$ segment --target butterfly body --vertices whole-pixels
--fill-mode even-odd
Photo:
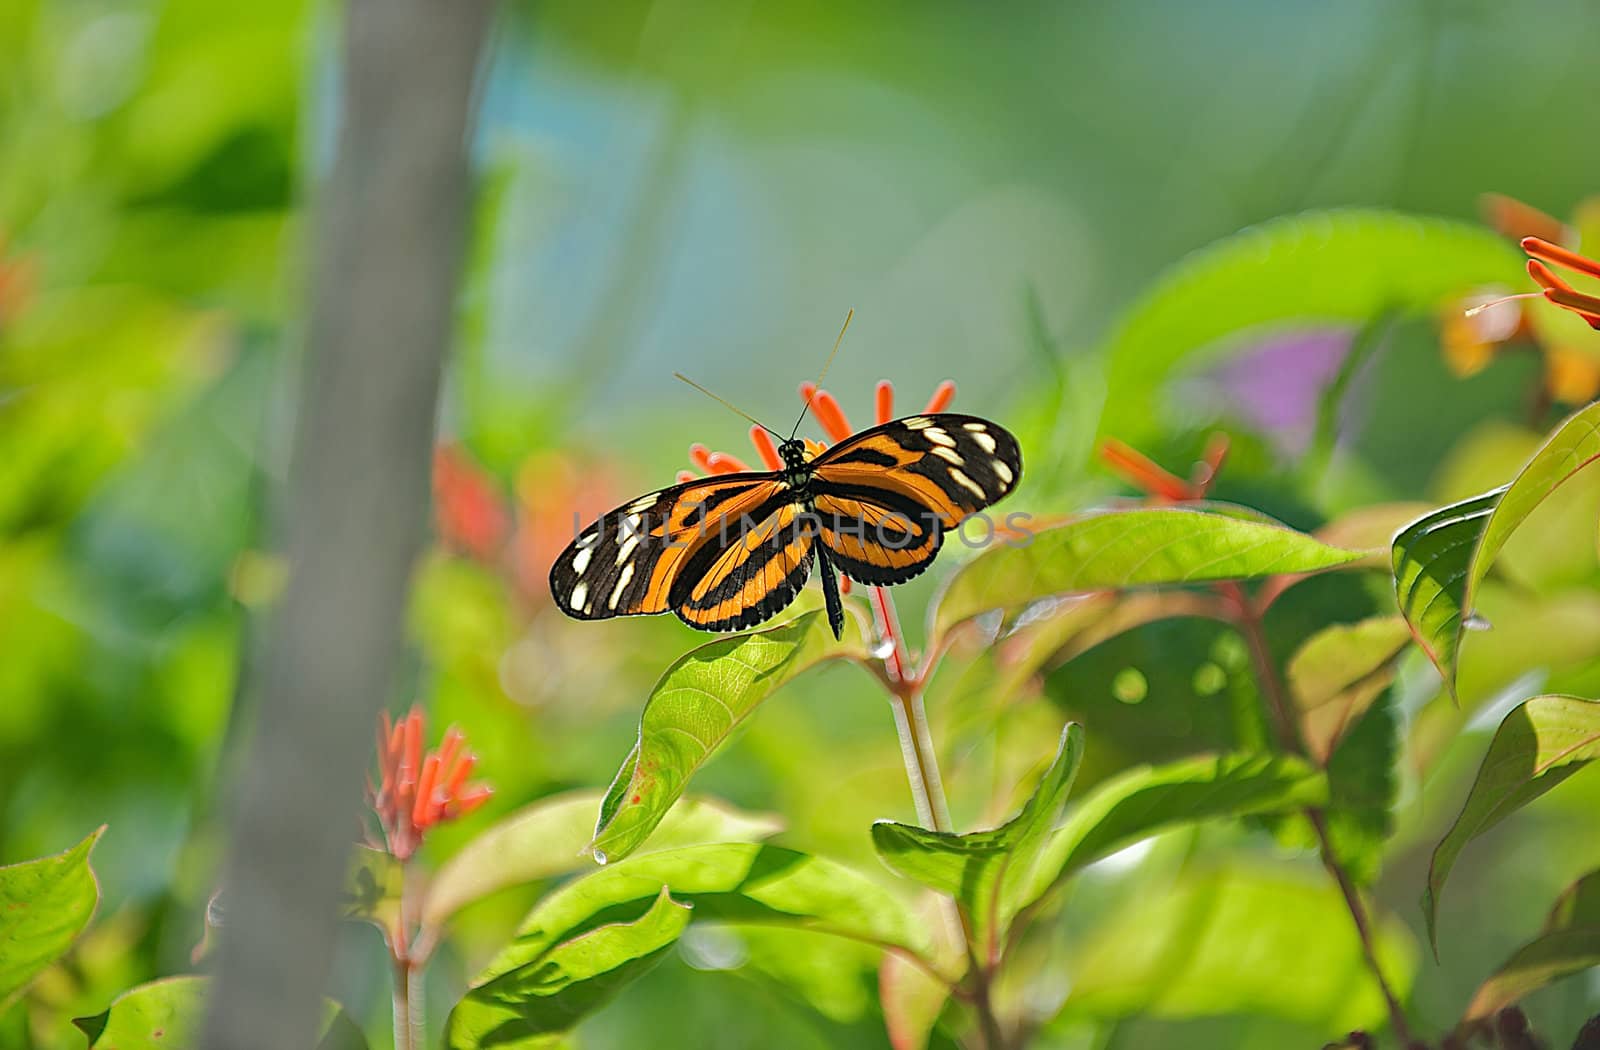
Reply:
[[[932,563],[947,531],[1012,490],[1021,474],[1020,450],[1012,434],[986,420],[958,414],[931,414],[892,421],[854,435],[810,459],[803,441],[787,440],[778,446],[781,470],[714,475],[643,496],[612,511],[585,528],[554,563],[549,581],[557,604],[569,617],[592,619],[672,611],[692,627],[715,631],[742,629],[767,619],[788,605],[808,578],[814,559],[821,570],[829,620],[836,636],[843,632],[843,611],[834,570],[870,586],[899,583],[918,575]]]

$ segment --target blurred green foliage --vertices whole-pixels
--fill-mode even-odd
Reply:
[[[443,421],[446,439],[484,469],[481,489],[440,493],[445,509],[503,509],[495,544],[475,552],[448,528],[418,573],[407,694],[465,729],[498,796],[488,810],[431,836],[425,855],[440,863],[491,822],[557,790],[604,786],[635,739],[639,711],[661,672],[702,638],[666,620],[573,625],[549,609],[542,570],[584,513],[670,480],[692,439],[747,456],[735,418],[664,377],[681,368],[762,418],[786,419],[848,305],[859,315],[829,383],[865,419],[873,380],[892,377],[908,404],[951,376],[960,403],[1018,431],[1029,469],[1011,509],[1058,514],[1127,493],[1091,456],[1097,435],[1126,437],[1169,467],[1193,462],[1218,428],[1234,442],[1211,494],[1309,530],[1385,501],[1454,502],[1508,482],[1554,421],[1541,357],[1567,319],[1532,310],[1533,333],[1464,378],[1441,347],[1440,319],[1482,283],[1520,291],[1517,254],[1475,217],[1478,194],[1502,190],[1564,217],[1599,186],[1600,144],[1588,104],[1600,12],[1582,0],[1260,6],[1248,3],[771,5],[633,1],[506,5],[482,92],[476,229]],[[0,864],[56,853],[109,824],[93,855],[102,903],[77,948],[0,1015],[0,1044],[82,1047],[70,1018],[97,1015],[140,982],[184,972],[202,935],[254,637],[281,571],[271,552],[305,282],[302,238],[336,112],[337,11],[307,4],[15,0],[0,7]],[[1594,777],[1581,775],[1466,847],[1437,906],[1442,958],[1419,953],[1426,868],[1502,715],[1535,692],[1600,693],[1600,571],[1594,541],[1600,482],[1583,475],[1536,508],[1507,543],[1476,604],[1494,630],[1464,636],[1455,704],[1416,652],[1342,743],[1329,770],[1333,831],[1382,911],[1382,942],[1421,1030],[1453,1025],[1483,979],[1536,936],[1557,893],[1597,866]],[[1001,989],[1036,1008],[1042,1035],[1061,1046],[1311,1047],[1382,1016],[1335,895],[1292,820],[1178,829],[1086,871],[1022,950],[1062,986]],[[1238,635],[1210,619],[1142,621],[1114,636],[958,644],[928,697],[958,827],[993,827],[1020,806],[1066,716],[1087,727],[1080,787],[1202,751],[1260,749],[1271,737]],[[588,1047],[683,1046],[882,1047],[876,952],[782,929],[731,944],[692,938],[578,1033]],[[785,817],[783,843],[882,877],[867,829],[875,818],[913,819],[888,713],[867,675],[828,665],[788,684],[698,776],[694,789]],[[551,882],[521,886],[463,909],[428,978],[436,1025]],[[1323,626],[1396,611],[1386,589],[1346,574],[1292,587],[1265,624],[1280,661]],[[352,927],[335,993],[377,1046],[388,1038],[387,988],[372,930]],[[1561,1041],[1600,1005],[1583,975],[1527,999],[1538,1027]],[[1372,346],[1335,405],[1321,401],[1352,332],[1368,325]],[[938,579],[899,589],[912,640]],[[1317,982],[1284,981],[1314,947]]]

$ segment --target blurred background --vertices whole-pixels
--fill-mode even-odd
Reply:
[[[907,412],[952,378],[956,409],[1000,420],[1021,435],[1031,474],[1013,509],[1057,513],[1129,492],[1092,455],[1097,434],[1123,436],[1183,474],[1216,429],[1235,441],[1217,493],[1309,528],[1363,503],[1454,499],[1503,483],[1562,405],[1586,402],[1600,385],[1600,348],[1548,316],[1511,316],[1500,333],[1459,328],[1460,298],[1416,302],[1438,252],[1398,261],[1382,247],[1417,214],[1456,221],[1445,263],[1523,291],[1505,209],[1481,198],[1506,193],[1580,229],[1600,180],[1600,117],[1591,102],[1600,10],[1582,0],[1517,5],[1429,0],[1270,5],[1237,2],[758,4],[751,2],[507,3],[481,80],[473,240],[439,429],[437,543],[420,569],[405,696],[465,728],[497,793],[492,806],[428,843],[437,858],[495,817],[554,790],[606,785],[628,748],[650,683],[702,637],[670,619],[575,625],[551,611],[544,577],[575,520],[672,480],[693,441],[752,460],[745,422],[670,377],[680,369],[775,427],[792,419],[848,308],[857,315],[826,384],[858,425],[870,418],[873,382],[890,378]],[[95,857],[105,899],[89,938],[0,1022],[44,1046],[82,1045],[69,1023],[138,981],[189,970],[223,839],[218,810],[238,747],[235,696],[282,572],[272,553],[306,287],[308,202],[329,160],[338,16],[324,4],[12,0],[0,8],[0,863],[51,853],[109,824]],[[1600,861],[1593,778],[1577,778],[1473,849],[1444,902],[1445,957],[1435,964],[1417,939],[1422,875],[1506,702],[1535,692],[1600,686],[1593,485],[1542,509],[1512,551],[1497,631],[1472,641],[1459,712],[1438,707],[1437,680],[1412,667],[1397,686],[1391,757],[1396,832],[1373,862],[1422,1028],[1445,1028],[1487,972],[1534,931],[1557,890]],[[1048,985],[1024,991],[1058,1007],[1042,1046],[1308,1047],[1379,1018],[1339,909],[1287,908],[1284,933],[1166,945],[1160,987],[1111,963],[1156,917],[1318,877],[1313,858],[1248,830],[1204,829],[1116,859],[1062,909]],[[1195,667],[1229,666],[1214,629],[1181,622],[1133,632],[1044,677],[1027,698],[993,697],[959,652],[930,695],[959,824],[1000,818],[1067,712],[1088,722],[1091,774],[1238,741]],[[581,1030],[585,1046],[703,1046],[885,1046],[872,954],[809,955],[774,944],[693,941]],[[786,817],[785,840],[879,871],[866,832],[874,817],[913,818],[888,713],[865,675],[837,665],[787,688],[697,782],[697,789]],[[1266,248],[1151,330],[1214,349],[1185,359],[1172,341],[1127,347],[1131,317],[1186,254],[1278,215],[1349,208],[1286,228],[1285,266]],[[437,1018],[533,897],[531,891],[477,907],[429,976]],[[389,1008],[377,931],[351,928],[336,991],[382,1046]],[[1351,620],[1383,607],[1382,588],[1344,579],[1299,593],[1285,621]],[[1600,1009],[1600,988],[1580,975],[1529,1000],[1536,1022],[1559,1040]],[[1393,306],[1370,359],[1348,379],[1331,436],[1317,410],[1355,331]],[[934,581],[903,587],[902,616],[916,624]],[[1284,975],[1320,944],[1316,987]],[[1146,692],[1111,688],[1130,666],[1148,674]]]

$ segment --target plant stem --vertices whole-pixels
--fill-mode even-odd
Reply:
[[[400,890],[397,921],[389,936],[393,975],[393,1029],[396,1050],[415,1050],[426,1043],[422,988],[422,962],[413,952],[416,940],[413,936],[416,895],[413,891],[412,870],[408,862],[400,862]]]
[[[1235,609],[1234,625],[1245,638],[1259,686],[1278,733],[1283,750],[1304,756],[1305,750],[1292,716],[1283,680],[1267,644],[1260,611],[1235,583],[1222,583],[1217,588]],[[1368,915],[1356,884],[1339,860],[1333,848],[1324,813],[1318,808],[1308,808],[1303,812],[1316,834],[1323,864],[1338,884],[1362,946],[1364,958],[1385,1000],[1393,1033],[1402,1046],[1411,1046],[1411,1037],[1403,1008],[1384,976],[1378,958]]]
[[[410,975],[412,971],[410,962],[399,953],[393,959],[393,1030],[396,1050],[414,1050],[415,1042],[413,1035]]]
[[[952,833],[953,827],[923,700],[923,689],[932,664],[914,673],[892,597],[884,588],[872,588],[870,600],[879,632],[893,646],[884,659],[887,673],[884,677],[894,715],[908,782],[920,822],[935,831]],[[946,898],[952,913],[951,931],[969,960],[971,997],[985,1050],[1006,1050],[1005,1036],[994,1011],[991,994],[991,970],[979,956],[970,920],[954,898]]]

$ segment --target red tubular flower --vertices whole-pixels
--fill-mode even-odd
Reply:
[[[466,782],[478,758],[465,748],[465,736],[455,727],[448,728],[437,750],[423,754],[424,715],[415,708],[395,725],[386,711],[382,715],[377,739],[380,779],[376,789],[369,787],[369,800],[378,817],[389,852],[401,862],[412,857],[429,828],[475,811],[492,796],[492,788],[484,784]]]
[[[1535,300],[1541,299],[1584,320],[1592,328],[1600,328],[1600,297],[1573,287],[1550,269],[1554,265],[1588,277],[1600,278],[1600,265],[1574,250],[1600,230],[1600,198],[1580,203],[1572,223],[1564,223],[1520,201],[1498,195],[1486,195],[1482,202],[1485,219],[1497,231],[1516,240],[1531,257],[1526,268],[1541,290],[1513,295],[1509,289],[1485,288],[1445,307],[1441,316],[1441,342],[1447,364],[1460,378],[1478,373],[1507,347],[1524,346],[1541,354],[1544,362],[1543,388],[1550,399],[1564,403],[1583,403],[1600,394],[1600,352],[1577,330],[1551,321],[1563,320]]]
[[[1527,264],[1529,275],[1542,287],[1544,297],[1553,304],[1581,316],[1592,328],[1600,329],[1600,297],[1579,292],[1561,279],[1546,264],[1551,263],[1590,277],[1600,278],[1600,263],[1575,252],[1537,237],[1522,238],[1521,246],[1531,257]]]
[[[1115,473],[1142,490],[1156,503],[1179,503],[1205,499],[1229,450],[1229,440],[1226,435],[1218,433],[1210,438],[1200,460],[1187,480],[1174,475],[1137,450],[1115,438],[1106,438],[1099,449],[1101,458]]]

